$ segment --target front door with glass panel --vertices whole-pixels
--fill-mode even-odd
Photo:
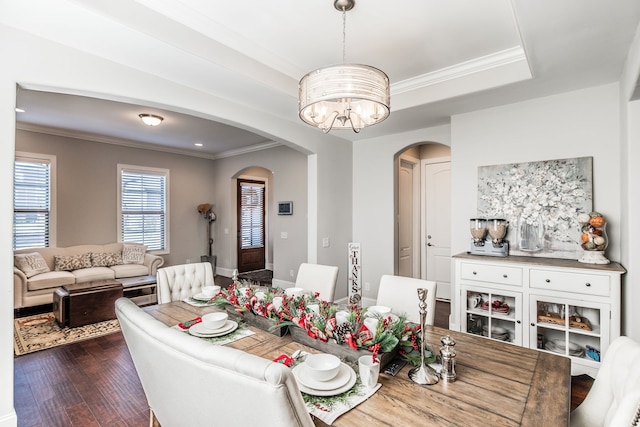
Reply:
[[[237,200],[238,205],[237,209],[238,249],[238,271],[243,272],[257,270],[265,268],[265,183],[261,181],[238,179]]]

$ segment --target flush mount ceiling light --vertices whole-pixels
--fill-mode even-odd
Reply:
[[[163,117],[157,115],[149,114],[139,114],[140,119],[147,125],[150,126],[156,126],[160,124],[164,119]]]
[[[299,114],[301,119],[308,124],[321,129],[326,133],[333,129],[351,129],[357,133],[363,128],[380,122],[386,119],[390,113],[390,99],[389,78],[383,71],[367,65],[345,64],[346,48],[346,12],[352,9],[355,5],[355,0],[334,0],[334,7],[343,14],[343,65],[329,66],[318,69],[303,76],[299,83]]]

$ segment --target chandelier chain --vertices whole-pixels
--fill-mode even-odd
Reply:
[[[346,64],[346,9],[343,5],[342,11],[343,19],[343,46],[342,59],[343,64]]]

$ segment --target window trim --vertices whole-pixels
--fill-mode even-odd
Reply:
[[[49,187],[50,185],[49,194],[50,198],[49,205],[49,234],[48,239],[49,243],[49,247],[57,247],[57,167],[57,157],[54,155],[38,153],[15,151],[14,168],[12,175],[12,200],[13,200],[15,189],[15,161],[33,162],[44,163],[49,163],[50,168]],[[13,234],[12,236],[12,243],[13,241]],[[15,221],[15,217],[12,221]]]
[[[169,230],[170,218],[170,197],[170,173],[169,169],[141,166],[122,164],[117,164],[117,242],[123,243],[122,236],[122,172],[159,175],[164,176],[165,180],[165,201],[164,213],[165,223],[164,230],[165,248],[161,250],[150,250],[149,253],[160,255],[165,255],[170,253],[170,234]]]

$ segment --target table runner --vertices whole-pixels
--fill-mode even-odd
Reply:
[[[336,420],[340,416],[359,405],[370,397],[379,390],[382,384],[378,383],[374,388],[367,388],[363,387],[358,376],[358,380],[352,389],[338,396],[323,398],[309,395],[305,393],[301,392],[310,414],[318,418],[328,425],[332,425]],[[326,402],[330,401],[330,405],[322,401]]]

